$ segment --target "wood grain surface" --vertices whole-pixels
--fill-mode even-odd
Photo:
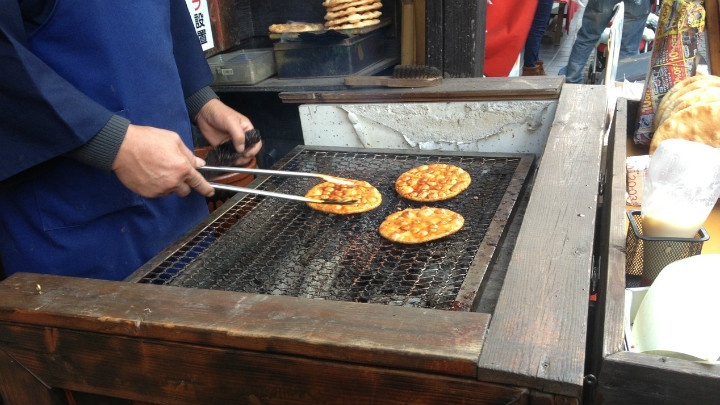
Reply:
[[[558,99],[565,79],[559,76],[533,76],[530,77],[444,79],[440,85],[429,87],[407,88],[355,88],[346,90],[302,92],[282,92],[279,96],[284,103],[342,103],[392,102],[473,101],[526,100],[537,100]]]
[[[600,162],[603,143],[605,112],[605,91],[601,86],[566,85],[560,97],[560,102],[539,168],[519,235],[479,362],[479,377],[484,380],[541,389],[545,391],[577,398],[581,396],[583,385],[589,294],[598,193]]]

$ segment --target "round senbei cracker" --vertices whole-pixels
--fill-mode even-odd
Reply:
[[[376,19],[382,15],[382,12],[378,11],[369,11],[364,13],[358,14],[359,13],[347,15],[339,18],[326,21],[326,26],[333,26],[342,25],[348,23],[353,23],[368,20]]]
[[[337,25],[332,25],[326,24],[326,28],[333,30],[340,30],[360,28],[377,24],[381,23],[380,19],[370,19],[368,20],[363,20],[356,22]]]
[[[670,115],[660,126],[653,135],[648,153],[653,154],[662,141],[673,138],[677,138],[706,144],[715,147],[720,147],[720,101],[715,101],[686,108]]]
[[[278,24],[274,24],[270,25],[268,29],[270,33],[278,34],[287,33],[303,32],[320,31],[325,29],[324,24],[322,23],[289,22],[291,23]]]
[[[410,208],[390,214],[379,227],[379,233],[385,238],[391,241],[406,244],[417,244],[439,239],[455,233],[463,227],[464,223],[464,218],[459,214],[448,209],[432,207],[423,207],[421,208]]]
[[[354,14],[361,14],[364,12],[376,10],[382,8],[382,2],[375,2],[370,4],[350,7],[334,12],[328,11],[323,19],[328,20],[334,20]]]
[[[653,125],[655,129],[659,128],[663,123],[671,114],[678,100],[685,96],[686,94],[695,90],[710,87],[716,87],[720,86],[720,77],[712,75],[695,75],[684,79],[675,84],[661,99],[655,112]]]
[[[660,117],[656,116],[655,122],[658,128],[672,115],[687,108],[710,103],[717,101],[720,101],[720,87],[714,87],[702,87],[689,91],[680,97],[675,98],[673,102],[667,105]]]
[[[348,8],[362,6],[375,3],[382,3],[378,0],[357,0],[353,1],[342,3],[332,6],[326,6],[326,12],[336,12],[341,11]]]
[[[336,7],[345,4],[352,3],[357,1],[359,0],[327,0],[322,3],[322,5],[327,8],[334,7]]]
[[[337,204],[323,204],[307,202],[308,206],[316,210],[329,213],[342,214],[350,214],[366,212],[376,208],[382,203],[382,196],[376,188],[366,181],[355,180],[351,180],[355,184],[350,186],[342,185],[330,182],[326,182],[318,184],[313,187],[306,193],[305,197],[316,199],[351,200],[357,200],[357,203],[345,205]]]
[[[459,167],[453,165],[437,163],[433,164],[418,166],[400,175],[396,181],[396,190],[401,197],[414,201],[427,202],[431,202],[445,200],[456,196],[469,187],[471,180],[469,173]]]

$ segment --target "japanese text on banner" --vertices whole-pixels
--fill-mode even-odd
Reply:
[[[202,46],[203,51],[213,48],[214,44],[210,22],[207,0],[186,0],[187,5],[199,40]]]

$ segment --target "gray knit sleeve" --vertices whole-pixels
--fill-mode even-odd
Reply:
[[[91,166],[110,172],[112,169],[112,165],[127,132],[130,123],[127,119],[117,115],[113,115],[103,128],[86,144],[70,152],[68,156]]]
[[[202,107],[208,102],[212,99],[219,98],[215,92],[208,86],[201,89],[189,97],[185,100],[191,122],[195,122],[195,118]]]
[[[79,161],[94,167],[99,168],[108,172],[112,170],[112,165],[127,132],[130,121],[118,115],[113,115],[103,128],[86,144],[69,153],[68,156]],[[212,99],[219,98],[215,92],[209,87],[204,87],[185,100],[190,118],[194,121],[195,116],[206,103]]]

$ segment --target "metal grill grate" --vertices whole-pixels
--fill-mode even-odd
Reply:
[[[178,286],[347,301],[377,303],[439,309],[467,310],[475,294],[508,218],[527,176],[533,159],[527,155],[496,156],[428,154],[385,152],[311,150],[300,146],[277,165],[284,170],[326,173],[343,177],[366,180],[378,188],[384,198],[381,206],[371,212],[346,216],[318,212],[301,203],[281,199],[250,195],[225,204],[234,204],[189,241],[179,243],[174,252],[144,274],[140,282]],[[376,230],[387,215],[401,209],[424,205],[438,206],[457,211],[465,217],[465,227],[450,237],[419,245],[401,245],[383,239]],[[394,189],[394,182],[400,174],[416,166],[431,163],[449,163],[462,167],[470,173],[472,182],[468,190],[450,200],[427,204],[400,199]],[[258,187],[279,192],[302,195],[319,181],[312,179],[298,179],[270,177]]]

